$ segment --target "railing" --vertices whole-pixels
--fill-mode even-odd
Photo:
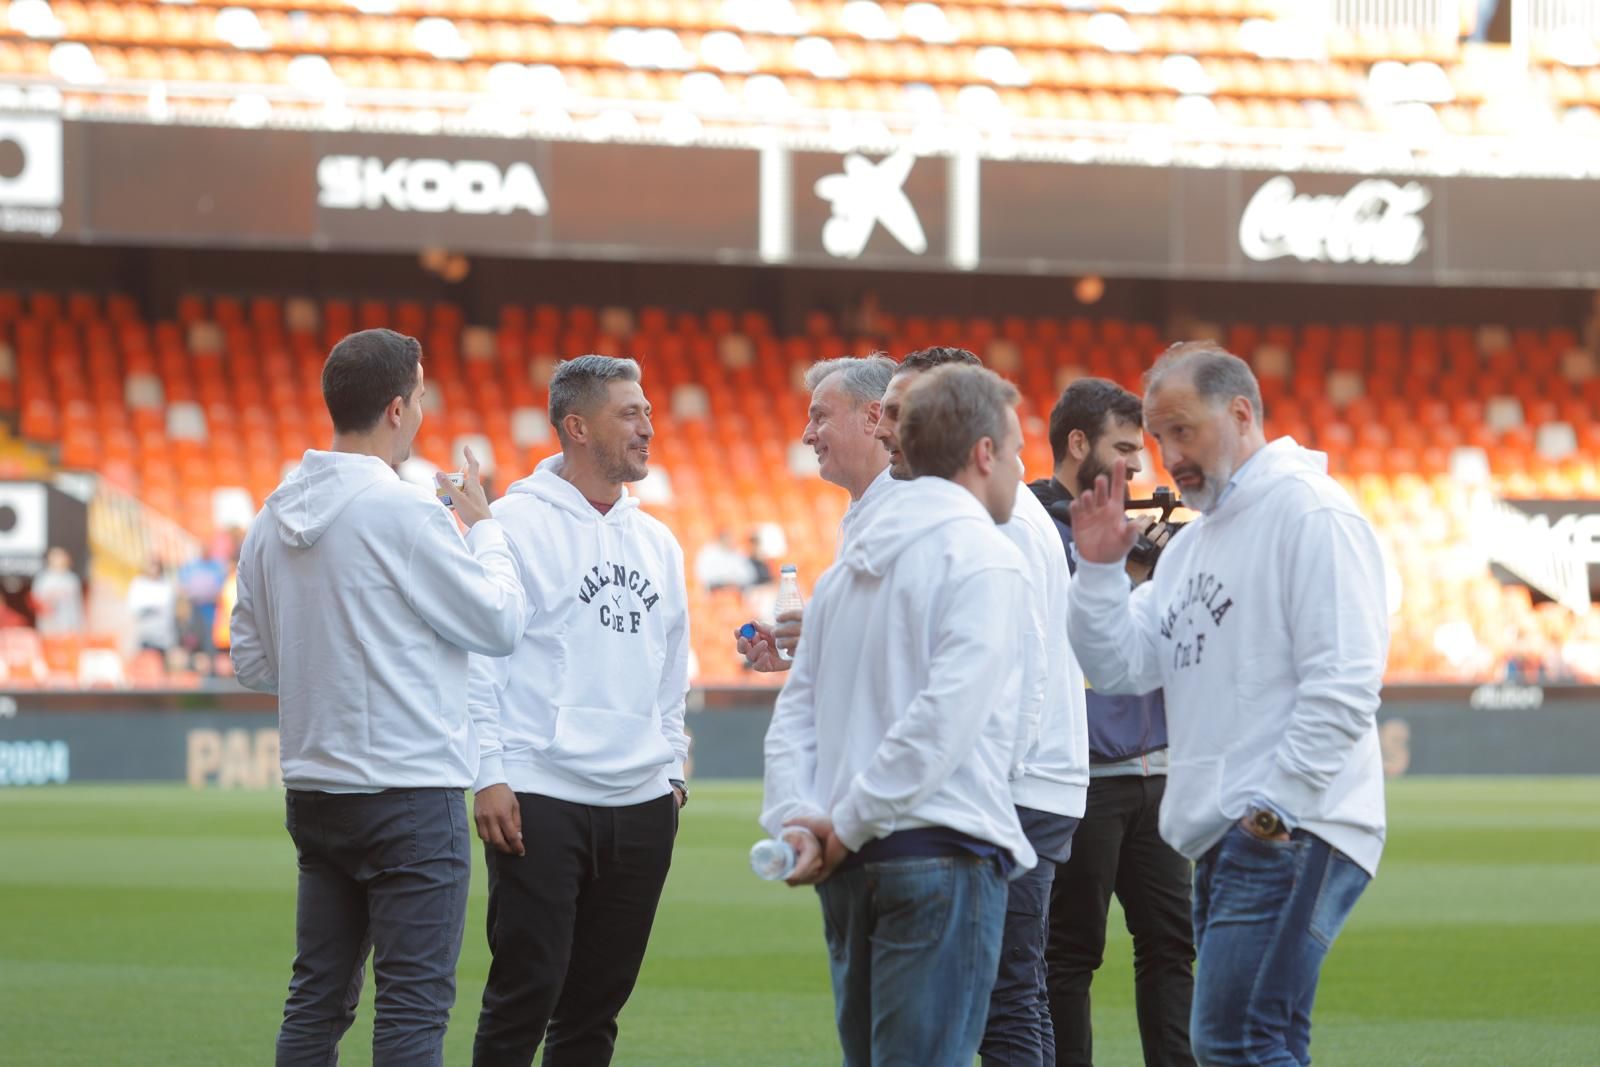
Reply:
[[[1356,32],[1410,30],[1454,40],[1458,38],[1461,26],[1461,0],[1323,0],[1331,23]]]
[[[201,555],[202,547],[198,539],[174,521],[156,512],[137,498],[98,477],[88,511],[90,548],[98,560],[109,562],[131,574],[140,572],[154,559],[167,568],[174,568]]]
[[[1513,20],[1525,20],[1526,28],[1534,33],[1554,35],[1564,33],[1586,33],[1592,36],[1600,36],[1600,5],[1593,0],[1510,0],[1514,5]]]

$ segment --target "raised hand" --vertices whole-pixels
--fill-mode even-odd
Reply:
[[[1120,563],[1138,540],[1138,525],[1127,517],[1124,509],[1126,478],[1126,462],[1119,458],[1113,465],[1109,478],[1104,474],[1097,478],[1091,491],[1079,495],[1071,504],[1070,511],[1073,538],[1078,556],[1083,561],[1102,564]]]
[[[464,452],[467,468],[464,474],[464,483],[460,489],[450,488],[456,514],[468,528],[477,522],[491,517],[489,505],[479,477],[479,464],[470,447],[465,447]],[[441,486],[449,485],[441,474],[437,476]]]

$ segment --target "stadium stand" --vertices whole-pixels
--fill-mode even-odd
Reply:
[[[1214,137],[1219,130],[1297,132],[1339,141],[1366,131],[1404,134],[1426,151],[1429,135],[1517,134],[1532,124],[1562,121],[1575,130],[1600,127],[1600,76],[1593,15],[1576,8],[1530,29],[1523,62],[1508,67],[1502,52],[1462,44],[1476,16],[1476,0],[1383,5],[1396,11],[1443,11],[1426,24],[1329,22],[1330,5],[1273,0],[1178,0],[1125,4],[1031,0],[889,3],[768,0],[273,0],[146,3],[11,0],[0,3],[0,80],[58,87],[65,107],[85,112],[200,117],[251,125],[282,117],[430,109],[473,116],[491,126],[509,114],[550,118],[622,103],[630,119],[713,125],[840,112],[1035,124],[1035,134],[1066,122],[1161,126],[1173,137]]]
[[[656,307],[504,306],[493,325],[472,324],[450,303],[184,296],[172,320],[150,321],[127,296],[0,291],[0,409],[16,411],[22,439],[4,448],[8,463],[96,471],[111,488],[92,515],[98,551],[124,579],[152,555],[171,565],[195,554],[217,528],[249,515],[306,447],[324,445],[330,434],[318,380],[327,347],[350,330],[385,324],[422,338],[431,399],[416,454],[448,466],[466,442],[490,459],[500,488],[555,450],[543,389],[558,359],[590,352],[638,357],[656,410],[655,476],[640,489],[649,509],[674,528],[690,559],[721,530],[745,531],[775,523],[809,584],[829,562],[845,497],[816,478],[809,450],[797,445],[805,422],[804,369],[818,358],[883,349],[898,354],[932,343],[965,345],[1020,384],[1030,477],[1051,468],[1044,421],[1060,389],[1078,374],[1108,376],[1132,387],[1164,341],[1155,325],[1113,318],[967,319],[880,315],[870,336],[841,337],[831,316],[813,311],[796,332],[780,333],[762,311],[729,309],[696,315]],[[1572,330],[1378,323],[1232,324],[1217,328],[1218,339],[1252,361],[1262,382],[1270,435],[1288,434],[1321,450],[1383,534],[1398,600],[1389,676],[1396,681],[1478,681],[1508,677],[1600,682],[1600,607],[1580,616],[1493,577],[1475,540],[1476,494],[1547,499],[1600,499],[1600,372]],[[0,634],[9,685],[173,685],[155,656],[111,665],[100,655],[116,642],[45,641],[14,627]],[[726,637],[753,609],[737,590],[692,591],[700,683],[740,683]],[[1169,480],[1157,469],[1140,480],[1140,491]]]

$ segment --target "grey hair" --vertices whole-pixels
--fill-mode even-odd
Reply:
[[[821,361],[809,368],[805,376],[805,385],[808,391],[813,393],[826,381],[838,374],[840,387],[852,398],[856,408],[881,400],[898,366],[891,358],[882,354],[874,354],[866,357],[845,357]]]
[[[568,442],[563,420],[570,414],[583,414],[605,398],[609,383],[616,381],[640,382],[641,370],[636,360],[595,355],[585,355],[577,358],[560,362],[549,384],[548,418],[563,446]]]
[[[1225,406],[1238,396],[1249,401],[1257,426],[1264,423],[1264,410],[1259,384],[1252,370],[1244,360],[1211,341],[1188,341],[1171,345],[1144,374],[1143,385],[1147,395],[1174,371],[1187,372],[1198,394],[1218,407]]]

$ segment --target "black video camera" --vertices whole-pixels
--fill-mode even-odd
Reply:
[[[1153,572],[1160,556],[1175,534],[1185,523],[1171,521],[1171,514],[1182,503],[1171,488],[1161,486],[1154,489],[1150,498],[1126,501],[1124,505],[1126,511],[1139,511],[1160,510],[1160,519],[1151,522],[1141,530],[1138,540],[1129,554],[1129,560],[1138,566],[1147,567]]]

